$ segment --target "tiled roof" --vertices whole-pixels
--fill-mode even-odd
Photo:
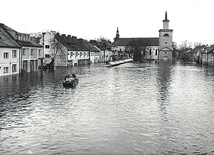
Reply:
[[[7,30],[6,28],[5,30],[5,25],[0,23],[0,38],[1,36],[0,41],[0,47],[11,48],[21,48],[21,46],[19,44],[14,38]]]
[[[114,46],[113,44],[105,40],[101,40],[101,42],[99,42],[95,40],[90,40],[90,43],[97,47],[101,50],[105,50],[106,49],[111,50],[111,47]]]
[[[207,47],[207,53],[214,53],[214,45],[213,45],[209,47]]]
[[[202,52],[202,50],[207,46],[202,45],[204,46],[198,46],[191,50],[189,51],[192,53]]]
[[[43,46],[35,42],[31,42],[23,41],[18,40],[19,44],[24,47],[37,47],[42,48]]]
[[[159,38],[120,38],[116,40],[113,44],[117,46],[132,46],[133,44],[137,44],[141,46],[159,46]]]
[[[100,52],[100,49],[96,46],[92,44],[89,42],[87,42],[88,46],[90,47],[90,51],[95,52]]]
[[[60,35],[58,32],[55,36],[56,39],[70,51],[85,51],[89,49],[89,48],[86,47],[86,45],[84,45],[84,40],[82,39],[77,39],[76,37],[72,37],[69,35],[67,36],[63,34],[64,35]]]

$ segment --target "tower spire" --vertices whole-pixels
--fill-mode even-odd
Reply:
[[[167,20],[167,10],[165,13],[165,20]]]
[[[163,22],[169,22],[167,15],[167,10],[165,13],[165,20],[164,18]]]
[[[117,26],[116,36],[114,40],[120,39],[119,38],[119,30]]]

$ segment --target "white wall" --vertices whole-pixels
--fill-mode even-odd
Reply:
[[[18,74],[19,72],[19,55],[20,57],[19,51],[20,53],[19,49],[15,48],[0,48],[0,76],[10,75],[14,74]],[[16,50],[16,57],[12,57],[12,51],[15,50]],[[7,52],[8,54],[8,58],[5,59],[4,57],[4,53]],[[14,71],[12,70],[12,66],[15,65],[16,65],[16,70]],[[8,67],[8,72],[6,73],[4,72],[4,68],[7,67]]]

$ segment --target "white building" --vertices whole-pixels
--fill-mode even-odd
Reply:
[[[19,69],[20,63],[20,52],[21,46],[17,42],[10,34],[5,27],[5,25],[0,23],[0,76],[10,75],[17,74],[21,71]]]

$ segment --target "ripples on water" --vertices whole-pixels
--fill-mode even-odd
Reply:
[[[177,64],[128,63],[115,67],[107,68],[101,64],[80,67],[66,68],[59,68],[54,72],[40,72],[32,74],[26,74],[14,76],[0,77],[0,154],[214,154],[214,89],[214,73],[213,68],[200,67],[189,64],[175,63]],[[80,82],[75,89],[67,89],[62,87],[62,80],[65,74],[75,72],[80,79]]]

